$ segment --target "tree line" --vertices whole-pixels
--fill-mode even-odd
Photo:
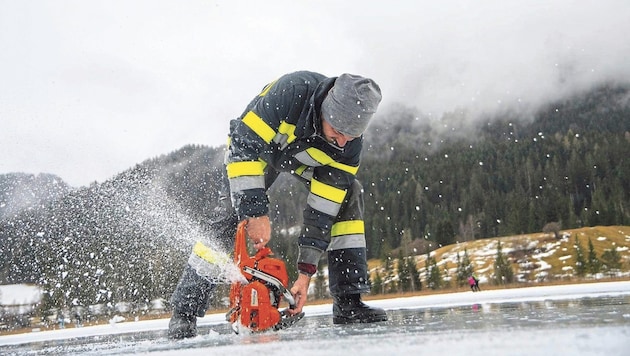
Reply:
[[[509,117],[495,119],[473,133],[475,140],[458,137],[433,138],[420,135],[427,127],[417,127],[412,113],[378,129],[403,133],[403,141],[392,139],[390,145],[371,148],[372,153],[364,156],[359,176],[364,185],[369,254],[373,258],[384,257],[400,246],[405,229],[416,239],[428,241],[427,249],[475,239],[536,232],[549,223],[555,223],[565,229],[599,225],[626,225],[630,224],[630,125],[630,111],[627,104],[621,107],[613,104],[627,97],[627,92],[603,88],[574,102],[560,103],[539,114],[533,122],[526,124]]]

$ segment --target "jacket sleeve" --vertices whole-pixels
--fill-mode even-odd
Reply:
[[[309,194],[307,200],[307,205],[304,211],[304,225],[299,241],[298,269],[303,273],[310,275],[314,274],[319,260],[330,242],[331,232],[339,222],[340,211],[347,198],[348,190],[353,183],[359,167],[359,156],[362,144],[361,139],[357,139],[348,152],[349,156],[333,158],[322,152],[312,148],[307,151],[313,160],[317,161],[310,181]],[[354,216],[358,223],[362,226],[362,216]]]
[[[266,193],[265,176],[266,161],[271,155],[276,145],[272,142],[279,124],[279,117],[283,117],[287,108],[280,103],[286,102],[282,96],[290,94],[291,90],[276,87],[284,85],[278,81],[268,84],[259,95],[252,100],[241,117],[230,122],[230,131],[226,161],[226,166],[233,205],[240,219],[267,215],[269,201]]]

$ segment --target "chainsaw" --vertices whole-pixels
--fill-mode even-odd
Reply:
[[[275,331],[290,327],[304,317],[303,312],[291,316],[287,310],[279,311],[278,309],[283,296],[291,309],[295,308],[295,300],[288,288],[288,276],[284,262],[280,259],[269,257],[273,253],[269,247],[260,248],[254,256],[249,256],[247,249],[245,228],[247,221],[238,224],[235,239],[234,261],[248,282],[235,282],[230,285],[230,309],[226,315],[226,320],[231,323],[233,331],[238,334],[241,326],[253,332],[261,332],[269,330]]]

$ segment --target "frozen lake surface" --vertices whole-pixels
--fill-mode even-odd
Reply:
[[[231,355],[271,354],[324,355],[352,354],[361,355],[435,355],[439,353],[458,355],[630,355],[630,282],[602,282],[567,286],[535,287],[489,291],[459,293],[370,301],[369,304],[386,308],[389,318],[388,322],[360,325],[332,325],[331,305],[314,305],[305,307],[306,317],[296,325],[283,331],[258,334],[235,335],[221,314],[210,314],[199,320],[199,336],[189,340],[171,341],[166,338],[167,319],[38,332],[0,337],[0,355],[113,355],[117,354],[186,355],[210,354]]]

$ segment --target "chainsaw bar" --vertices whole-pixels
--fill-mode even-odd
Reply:
[[[299,313],[292,316],[290,316],[287,310],[283,310],[281,313],[282,318],[281,319],[279,323],[274,326],[274,330],[277,331],[283,329],[289,328],[303,318],[305,314],[304,312]]]
[[[304,312],[299,313],[292,316],[290,316],[287,310],[280,311],[281,317],[280,321],[273,327],[273,331],[277,331],[289,328],[295,324],[299,321],[305,316]],[[241,326],[236,322],[231,324],[231,328],[235,334],[240,334]],[[230,320],[230,314],[238,311],[234,310],[230,310],[226,315],[226,320]],[[253,331],[249,332],[256,333],[262,333],[268,331],[269,330]]]

